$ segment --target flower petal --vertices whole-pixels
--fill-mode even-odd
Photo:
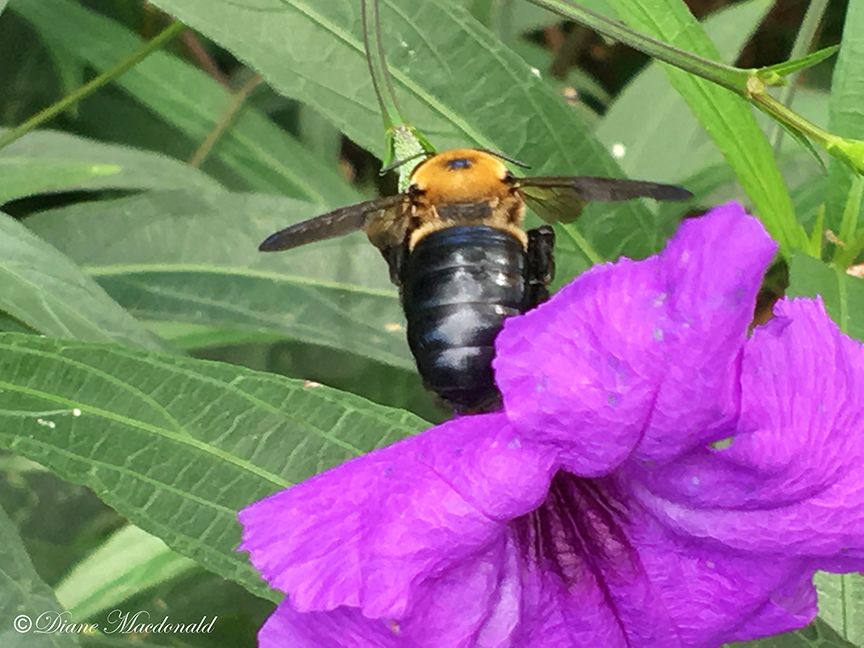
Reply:
[[[606,474],[636,450],[635,459],[664,461],[717,436],[737,418],[739,402],[738,379],[740,355],[763,274],[776,249],[761,224],[736,203],[730,203],[683,224],[662,254],[639,262],[625,260],[591,269],[548,301],[524,316],[508,319],[496,342],[495,376],[503,395],[507,415],[525,436],[566,449],[568,469],[580,475],[592,476]]]
[[[690,536],[715,538],[739,549],[756,552],[786,552],[825,558],[819,565],[825,569],[851,568],[864,569],[864,345],[843,335],[825,311],[821,301],[801,299],[777,303],[774,319],[756,330],[745,351],[742,370],[743,405],[738,429],[725,449],[701,449],[658,472],[639,477],[651,492],[643,498],[662,519]]]
[[[815,596],[806,564],[796,558],[749,556],[722,547],[690,542],[666,531],[636,502],[617,491],[612,479],[591,482],[560,473],[549,497],[539,509],[512,522],[492,543],[416,585],[411,609],[400,618],[367,619],[357,608],[340,607],[327,612],[300,613],[284,602],[261,632],[262,646],[374,646],[381,647],[528,648],[598,646],[606,648],[714,648],[725,641],[760,637],[804,625],[815,613]],[[599,496],[593,503],[583,497],[592,492]],[[602,494],[618,493],[612,499]]]
[[[418,586],[497,542],[508,520],[534,508],[543,498],[553,471],[553,454],[523,445],[503,415],[493,414],[460,418],[389,447],[351,461],[292,488],[255,503],[239,514],[245,532],[241,549],[250,552],[252,562],[272,586],[287,593],[294,608],[300,612],[329,610],[345,605],[360,608],[365,616],[380,618],[401,618],[411,607],[413,593]]]
[[[301,613],[294,610],[288,602],[283,601],[258,632],[258,648],[400,648],[399,638],[387,623],[374,619],[366,619],[357,609],[343,607],[327,612],[315,612]]]

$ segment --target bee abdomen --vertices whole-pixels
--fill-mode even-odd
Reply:
[[[484,225],[453,226],[428,234],[419,241],[409,256],[402,277],[402,301],[408,325],[408,341],[425,384],[460,412],[486,410],[498,402],[499,396],[494,380],[491,364],[494,353],[494,341],[505,319],[523,311],[525,299],[525,253],[520,241],[504,231]]]

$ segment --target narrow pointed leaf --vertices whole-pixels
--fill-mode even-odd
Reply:
[[[470,15],[468,9],[455,1],[425,2],[391,0],[381,4],[383,43],[401,111],[439,150],[455,146],[476,145],[507,153],[532,165],[532,174],[622,175],[620,169],[562,97],[536,76],[531,67]],[[353,141],[382,156],[382,125],[364,56],[359,3],[306,0],[267,0],[253,4],[222,0],[157,0],[154,4],[206,35],[262,74],[276,91],[309,104],[328,118]],[[641,203],[594,207],[578,225],[603,257],[643,256],[656,250],[664,240],[651,213]],[[562,253],[562,274],[568,253]]]
[[[158,537],[177,552],[267,598],[279,600],[282,595],[269,591],[243,555],[235,551],[241,535],[235,513],[251,502],[348,459],[424,429],[426,422],[404,411],[383,407],[351,394],[237,366],[84,343],[77,343],[17,334],[0,334],[0,447],[37,461],[68,481],[88,486],[103,500],[142,529]]]
[[[50,587],[39,578],[15,526],[4,510],[0,507],[0,621],[0,644],[6,648],[67,648],[80,645],[75,635],[58,632],[38,633],[33,631],[40,627],[46,627],[47,618],[39,619],[42,614],[59,615],[63,610]]]
[[[864,2],[850,2],[846,10],[846,16],[840,50],[832,79],[828,131],[844,137],[864,140],[864,64]],[[835,231],[839,230],[851,185],[853,171],[845,164],[832,158],[830,165],[829,182],[827,196],[828,210],[826,214],[826,227]]]
[[[113,341],[149,349],[165,348],[145,327],[109,297],[97,283],[87,276],[65,256],[36,236],[16,220],[0,212],[0,309],[43,334],[74,339],[97,341]]]
[[[113,298],[139,318],[266,332],[369,356],[413,371],[414,363],[409,354],[397,291],[390,283],[386,265],[377,250],[360,233],[282,253],[260,253],[257,246],[270,233],[317,213],[320,208],[289,199],[255,194],[168,192],[153,192],[117,200],[83,204],[52,211],[27,219],[27,225],[83,266]]]
[[[181,162],[158,153],[94,140],[56,131],[40,130],[30,133],[0,151],[0,195],[7,186],[12,188],[10,199],[49,191],[72,190],[134,189],[218,189],[220,184],[203,173]],[[16,176],[23,176],[27,182],[19,184],[16,191],[12,179]]]
[[[358,199],[358,194],[339,174],[336,168],[307,149],[254,108],[246,106],[212,152],[241,175],[253,189],[289,195],[328,204]],[[123,89],[192,139],[201,142],[224,116],[232,96],[204,72],[166,52],[155,52],[115,81]],[[60,40],[70,53],[101,71],[115,64],[123,51],[131,51],[140,46],[141,39],[113,21],[68,0],[14,0],[11,9],[25,18],[51,39]]]
[[[195,562],[172,551],[159,539],[132,525],[127,525],[113,534],[102,544],[77,564],[74,569],[56,586],[56,595],[75,623],[95,619],[99,612],[118,608],[124,601],[161,583],[174,579],[196,568]]]
[[[818,50],[798,59],[790,60],[777,64],[760,68],[757,71],[757,75],[761,78],[770,80],[774,76],[784,77],[799,71],[812,67],[833,56],[839,49],[839,45],[834,45]]]

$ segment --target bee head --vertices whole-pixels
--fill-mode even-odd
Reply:
[[[417,193],[430,204],[465,203],[477,203],[504,196],[512,190],[507,178],[513,177],[502,161],[490,153],[474,149],[455,149],[430,157],[415,168],[411,178],[411,183]]]

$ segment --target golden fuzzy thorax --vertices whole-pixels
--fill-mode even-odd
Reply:
[[[411,181],[423,194],[424,201],[432,205],[447,203],[474,203],[502,197],[509,192],[509,188],[503,181],[509,171],[501,160],[487,153],[471,149],[455,149],[433,156],[422,163],[412,172]],[[452,168],[451,166],[456,160],[464,161],[469,165],[465,168]]]
[[[524,201],[506,180],[509,174],[507,167],[497,158],[488,153],[472,149],[455,149],[433,156],[422,163],[412,172],[411,183],[418,191],[413,208],[414,223],[411,228],[410,249],[425,235],[437,230],[460,224],[484,224],[507,231],[526,246],[527,238],[522,228],[522,218],[524,214]],[[491,207],[491,214],[481,219],[458,222],[442,220],[435,207],[458,204],[466,205],[486,203]]]

